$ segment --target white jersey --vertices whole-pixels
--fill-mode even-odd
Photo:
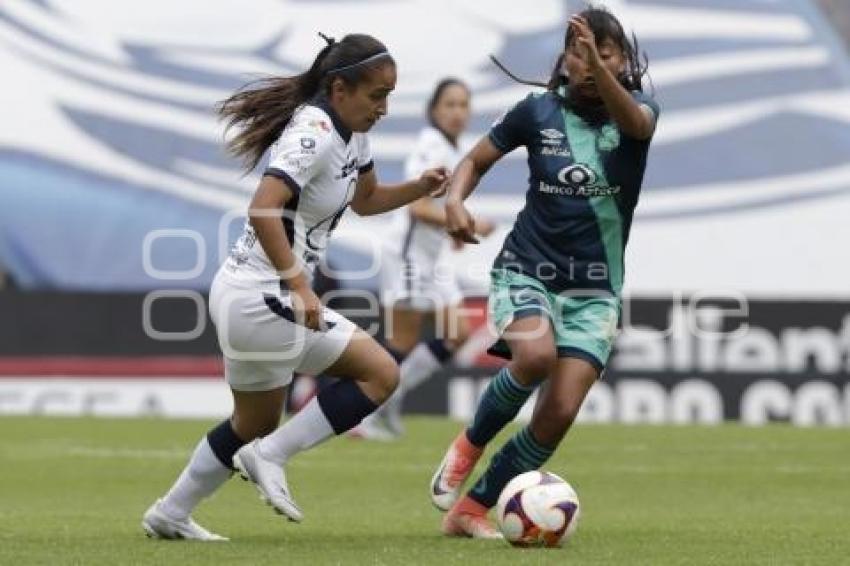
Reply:
[[[281,178],[293,192],[293,198],[286,204],[282,218],[286,235],[295,256],[306,274],[311,278],[315,267],[324,256],[329,238],[354,196],[358,176],[370,170],[373,164],[366,134],[350,132],[326,101],[320,99],[299,107],[275,144],[271,148],[269,165],[264,174]],[[253,285],[278,287],[281,279],[258,241],[253,227],[247,221],[243,232],[220,271],[232,281]]]
[[[395,238],[388,239],[394,243],[388,251],[399,255],[407,261],[434,263],[447,243],[447,237],[443,227],[414,220],[405,208],[395,214],[393,226]],[[472,145],[471,140],[462,137],[457,146],[453,145],[441,131],[429,125],[420,132],[415,148],[405,161],[405,176],[408,180],[418,178],[426,169],[443,166],[453,171]],[[444,204],[445,196],[434,199],[438,207]]]

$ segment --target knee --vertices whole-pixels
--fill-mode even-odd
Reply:
[[[511,368],[516,378],[524,384],[528,385],[546,378],[550,375],[556,364],[557,360],[556,352],[551,345],[528,345],[519,349],[513,355],[513,360]]]
[[[398,364],[387,355],[388,359],[380,364],[376,370],[374,376],[374,384],[377,391],[384,401],[389,398],[397,388],[400,382],[400,370]]]

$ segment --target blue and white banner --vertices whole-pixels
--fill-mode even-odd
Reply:
[[[399,85],[390,102],[390,115],[371,134],[380,179],[399,181],[402,163],[424,122],[424,104],[435,82],[446,75],[460,76],[474,88],[472,132],[483,135],[491,121],[527,92],[487,62],[493,52],[520,76],[545,78],[562,44],[567,15],[584,4],[559,0],[535,0],[534,7],[508,0],[408,0],[393,2],[252,0],[110,2],[106,0],[8,0],[0,6],[0,61],[4,86],[0,91],[0,266],[23,288],[110,290],[206,287],[236,230],[257,175],[242,176],[237,164],[222,153],[222,129],[211,108],[241,84],[259,75],[293,75],[308,66],[322,44],[316,31],[339,37],[350,31],[372,33],[389,46],[399,64]],[[649,295],[724,289],[765,296],[833,296],[846,294],[850,263],[839,258],[850,234],[850,65],[847,53],[812,0],[609,0],[605,4],[635,31],[650,58],[651,86],[663,109],[627,256],[628,290]],[[471,208],[500,222],[501,229],[479,247],[466,249],[457,259],[469,289],[482,290],[487,266],[524,201],[526,165],[519,151],[490,171]],[[364,243],[389,219],[359,219],[352,213],[337,232],[333,258],[340,265],[361,263],[371,247]]]

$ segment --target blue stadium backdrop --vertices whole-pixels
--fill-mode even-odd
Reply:
[[[217,0],[214,5],[154,0],[143,2],[17,0],[0,5],[0,60],[5,86],[0,92],[0,270],[8,273],[21,295],[0,293],[5,320],[0,327],[0,412],[101,412],[121,414],[152,410],[175,415],[216,415],[227,408],[226,390],[217,383],[217,363],[156,366],[157,359],[215,354],[208,324],[184,340],[151,347],[139,329],[148,292],[204,292],[238,228],[257,173],[245,175],[222,151],[222,129],[211,108],[246,80],[269,74],[293,74],[307,66],[321,45],[316,31],[339,36],[350,31],[370,32],[386,42],[399,62],[399,86],[390,103],[390,116],[370,135],[381,179],[397,180],[423,120],[424,102],[436,80],[449,74],[464,78],[475,91],[472,133],[479,134],[527,91],[487,62],[492,52],[522,77],[545,78],[561,45],[566,18],[581,2],[536,0],[534,10],[509,0],[358,2],[339,0],[254,0],[249,11],[238,0]],[[597,387],[583,418],[604,421],[790,420],[800,424],[850,424],[850,265],[844,251],[850,230],[850,57],[812,0],[610,0],[605,3],[636,31],[651,59],[651,81],[646,85],[664,106],[627,255],[627,287],[633,303],[633,323],[622,335],[606,381]],[[485,293],[487,268],[523,201],[526,170],[523,152],[516,152],[494,169],[474,199],[473,209],[500,222],[500,230],[480,245],[453,258],[471,297]],[[374,290],[375,280],[369,269],[386,218],[361,219],[352,213],[341,225],[329,258],[341,285]],[[465,417],[487,369],[452,373],[426,386],[412,408]],[[36,348],[69,331],[53,324],[63,312],[75,312],[95,346]],[[150,365],[67,365],[57,356],[155,356]],[[110,308],[74,309],[95,291],[128,308],[126,319],[107,324],[90,312],[108,315]],[[750,325],[746,332],[695,338],[693,328],[727,329],[739,322]],[[173,399],[204,388],[210,401],[188,409]],[[111,329],[120,324],[134,326],[137,341],[118,345]],[[736,311],[735,297],[748,301],[748,315]],[[61,392],[48,404],[44,391]],[[479,348],[469,358],[484,364]]]

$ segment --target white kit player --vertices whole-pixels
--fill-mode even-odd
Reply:
[[[359,432],[367,438],[385,439],[402,434],[401,407],[403,396],[418,386],[452,357],[454,353],[469,337],[469,329],[460,309],[463,297],[449,257],[457,243],[452,242],[445,232],[444,198],[423,198],[396,212],[393,232],[388,239],[382,256],[381,277],[382,303],[389,313],[386,341],[390,351],[401,364],[401,383],[395,394],[374,414],[365,421]],[[464,136],[470,117],[471,92],[463,82],[454,78],[445,78],[438,83],[428,103],[427,112],[429,124],[421,131],[415,148],[406,160],[405,169],[406,178],[415,179],[430,167],[444,167],[451,171],[471,147],[472,141]],[[421,343],[420,332],[424,317],[434,317],[437,338]],[[485,236],[492,232],[494,225],[485,219],[476,219],[476,231]]]
[[[144,515],[142,525],[149,537],[175,539],[225,540],[196,524],[189,515],[199,503],[226,482],[234,470],[255,484],[264,500],[292,522],[304,518],[288,488],[282,466],[293,456],[354,427],[391,395],[398,383],[399,367],[383,347],[344,317],[323,306],[310,287],[311,272],[324,253],[329,236],[348,206],[361,215],[380,214],[444,189],[447,173],[439,168],[426,170],[415,180],[395,186],[378,184],[365,133],[387,112],[387,98],[396,85],[396,65],[384,45],[369,35],[351,34],[337,42],[329,38],[308,71],[295,77],[268,79],[238,92],[221,104],[220,113],[229,125],[241,128],[228,147],[252,169],[271,146],[270,162],[251,202],[245,232],[214,279],[210,294],[210,310],[225,358],[225,376],[234,397],[234,414],[202,438],[185,469],[165,496],[152,505]],[[286,390],[294,371],[316,374],[325,371],[342,379],[318,393],[303,409],[278,429]]]

